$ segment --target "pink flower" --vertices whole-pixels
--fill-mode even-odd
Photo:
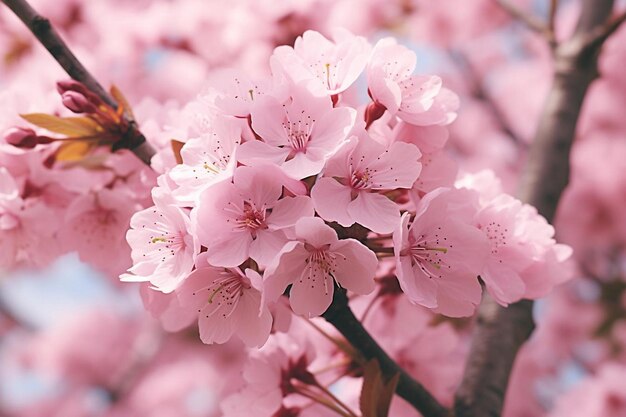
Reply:
[[[474,175],[467,175],[458,183],[480,192],[480,210],[476,213],[474,223],[487,237],[490,247],[490,254],[483,270],[480,274],[489,292],[497,302],[505,306],[523,298],[536,298],[546,294],[556,285],[570,278],[572,272],[565,261],[570,257],[572,250],[568,246],[557,244],[553,239],[554,229],[532,206],[525,204],[509,195],[501,193],[501,186],[491,171],[483,171]]]
[[[472,201],[478,198],[473,192],[444,188],[439,188],[425,196],[418,204],[415,218],[409,227],[410,213],[403,214],[402,222],[393,237],[396,260],[396,273],[402,289],[412,302],[428,307],[448,316],[467,316],[472,314],[481,297],[481,288],[477,278],[484,266],[488,252],[487,238],[476,228],[471,225],[472,219],[476,209]]]
[[[395,114],[403,120],[409,123],[419,125],[426,125],[449,124],[454,120],[459,104],[458,96],[449,90],[442,88],[442,80],[437,76],[412,75],[416,65],[416,56],[414,52],[403,46],[397,44],[394,38],[383,38],[375,45],[367,71],[369,92],[375,104],[383,105],[391,114]]]
[[[133,260],[133,265],[126,274],[120,276],[121,281],[138,282],[148,281],[157,289],[165,293],[169,293],[176,289],[192,270],[194,263],[194,238],[189,234],[190,222],[187,214],[180,208],[173,205],[162,203],[157,199],[154,206],[134,214],[130,223],[131,229],[127,233],[126,238],[132,249],[131,255]]]
[[[262,140],[255,140],[244,143],[240,148],[237,159],[245,165],[267,164],[269,162],[279,165],[291,177],[299,179],[318,174],[322,169],[325,163],[339,148],[346,140],[355,122],[356,112],[351,108],[333,108],[331,99],[327,97],[317,97],[301,85],[293,87],[290,99],[284,103],[271,96],[259,100],[252,111],[252,128]]]
[[[355,82],[366,66],[370,54],[371,46],[364,37],[356,36],[345,30],[336,30],[332,42],[316,31],[308,30],[296,39],[293,48],[289,46],[280,46],[274,50],[273,61],[279,65],[295,83],[310,81],[308,86],[315,91],[319,90],[327,95],[333,95],[343,92]]]
[[[64,251],[77,251],[82,261],[87,262],[112,276],[116,277],[125,270],[131,262],[130,249],[124,237],[129,225],[131,217],[139,207],[132,199],[124,186],[120,185],[112,189],[107,188],[76,197],[66,209],[64,223],[58,232],[58,238]]]
[[[292,414],[281,414],[280,410],[287,408],[284,399],[289,396],[291,401],[297,391],[296,385],[310,384],[316,377],[307,369],[315,357],[315,352],[309,343],[300,343],[293,338],[285,334],[274,334],[265,346],[259,350],[250,353],[250,357],[243,370],[243,376],[245,384],[242,389],[224,400],[221,407],[225,417],[246,417],[252,415],[263,417],[272,417]]]
[[[198,268],[192,272],[177,292],[181,304],[188,308],[197,310],[201,341],[208,344],[217,343],[225,343],[235,334],[247,345],[251,347],[263,345],[269,336],[272,325],[272,317],[267,307],[261,304],[261,294],[262,278],[257,272],[250,269],[246,270],[245,275],[237,268],[218,268],[207,265],[205,252],[197,259]]]
[[[313,204],[308,196],[282,197],[283,186],[295,182],[284,175],[277,167],[271,166],[237,167],[232,181],[223,181],[209,188],[201,194],[193,215],[200,243],[207,247],[208,261],[211,265],[227,267],[238,266],[250,257],[264,266],[269,263],[288,240],[285,231],[293,227],[298,219],[314,215]]]
[[[224,117],[216,117],[213,121],[212,127],[200,137],[191,139],[184,144],[181,151],[183,163],[175,166],[168,174],[179,187],[171,193],[179,201],[189,203],[193,202],[202,191],[214,183],[231,176],[236,166],[235,152],[241,141],[241,126],[238,121]]]
[[[294,312],[301,315],[312,316],[321,315],[328,307],[332,300],[335,283],[357,294],[367,294],[374,290],[374,277],[378,262],[374,253],[355,239],[339,240],[335,231],[318,217],[301,218],[295,225],[295,235],[297,239],[286,244],[265,272],[264,296],[270,302],[277,300],[290,283],[290,303]]]
[[[398,224],[400,213],[398,206],[382,193],[400,188],[411,188],[421,171],[420,152],[414,145],[397,142],[387,147],[364,135],[359,140],[355,137],[350,146],[329,161],[323,173],[323,177],[318,179],[311,192],[311,196],[318,214],[327,221],[335,221],[347,227],[356,222],[377,233],[391,233]]]
[[[0,167],[0,269],[12,269],[21,264],[42,266],[52,260],[58,253],[58,245],[55,241],[54,234],[59,227],[58,223],[50,220],[51,210],[43,201],[37,198],[23,200],[20,195],[20,190],[17,183],[13,177],[4,167]]]
[[[410,143],[418,147],[421,153],[420,163],[422,164],[422,170],[417,180],[412,187],[413,195],[417,197],[417,201],[424,194],[440,187],[449,187],[453,186],[457,175],[458,167],[456,162],[444,151],[444,147],[448,139],[449,135],[447,128],[443,126],[434,125],[430,126],[417,126],[402,122],[393,128],[393,140],[403,142]]]

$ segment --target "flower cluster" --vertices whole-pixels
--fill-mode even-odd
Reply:
[[[322,315],[330,304],[337,286],[360,296],[374,292],[379,261],[395,256],[395,274],[408,300],[449,316],[470,316],[481,299],[481,280],[497,301],[504,305],[526,297],[539,297],[568,275],[561,270],[570,250],[553,241],[554,230],[532,208],[497,190],[496,180],[487,173],[461,179],[455,186],[458,169],[443,149],[447,139],[446,125],[455,119],[459,99],[436,76],[415,74],[417,54],[388,37],[371,46],[364,38],[339,30],[331,40],[312,30],[297,39],[294,47],[278,47],[270,59],[271,77],[258,80],[234,71],[210,88],[192,107],[198,114],[193,136],[184,140],[177,163],[161,176],[152,193],[155,205],[134,215],[127,236],[134,264],[121,280],[150,282],[152,289],[169,295],[158,300],[195,313],[204,343],[223,343],[235,334],[250,346],[263,346],[271,330],[274,305],[287,293],[293,312],[310,317]],[[360,80],[367,84],[368,103],[359,103]],[[167,307],[152,308],[162,313]]]

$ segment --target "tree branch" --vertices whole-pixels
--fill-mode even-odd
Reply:
[[[553,29],[553,13],[556,13],[556,4],[554,4],[554,10],[552,10],[552,3],[548,18],[548,23],[543,22],[542,20],[531,14],[520,9],[509,1],[507,0],[496,0],[500,5],[504,9],[512,16],[525,24],[528,28],[544,37],[551,47],[556,47],[556,41]],[[553,4],[557,2],[551,0]]]
[[[106,103],[114,108],[119,106],[114,99],[97,81],[74,55],[47,18],[40,15],[24,0],[1,0],[22,21],[67,73],[71,78],[82,83],[91,91],[96,94]],[[131,151],[146,164],[150,164],[151,157],[156,153],[139,130],[135,121],[128,119],[129,127],[129,133],[115,145],[117,149],[125,148]]]
[[[569,156],[582,104],[589,86],[598,75],[597,62],[602,43],[597,43],[592,46],[579,40],[606,24],[612,10],[613,0],[584,0],[583,11],[575,35],[569,40],[558,46],[555,51],[555,74],[553,84],[547,99],[531,149],[528,162],[522,178],[519,194],[521,200],[534,206],[549,222],[553,220],[561,194],[569,179]],[[464,376],[455,400],[455,417],[493,417],[500,416],[511,370],[519,348],[535,329],[532,317],[532,301],[525,300],[505,308],[499,306],[487,296],[480,306],[478,319]]]
[[[450,417],[450,412],[445,408],[419,383],[409,375],[394,361],[386,353],[371,336],[354,315],[349,306],[345,290],[336,288],[331,306],[322,316],[331,324],[367,359],[377,358],[384,376],[390,378],[399,373],[400,377],[396,393],[408,402],[425,417]]]

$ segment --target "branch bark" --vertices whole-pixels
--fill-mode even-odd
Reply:
[[[386,353],[371,336],[354,315],[348,304],[345,290],[336,288],[331,306],[322,316],[335,327],[351,344],[357,350],[367,359],[377,358],[384,376],[390,378],[397,374],[401,375],[396,390],[397,394],[408,402],[425,417],[449,417],[451,412],[444,407],[418,382],[409,375],[394,361]]]
[[[569,180],[569,156],[582,104],[589,86],[598,77],[597,62],[602,42],[590,43],[589,39],[594,37],[598,27],[608,27],[614,0],[584,0],[583,11],[575,33],[571,39],[557,46],[555,50],[555,72],[553,84],[547,99],[531,149],[528,162],[522,178],[519,194],[520,200],[535,206],[548,221],[552,222],[561,194]],[[499,307],[490,297],[486,297],[481,306],[464,377],[455,397],[455,417],[496,417],[501,415],[510,374],[517,352],[534,329],[532,314],[533,301],[525,300],[505,308]]]
[[[21,20],[61,66],[71,78],[82,83],[91,91],[96,94],[106,103],[117,109],[118,104],[115,100],[98,82],[76,57],[51,24],[48,19],[38,14],[26,0],[1,0],[5,5]],[[134,120],[127,120],[130,126],[129,133],[121,141],[116,144],[117,149],[123,148],[128,149],[148,165],[155,152],[151,145],[147,142]]]

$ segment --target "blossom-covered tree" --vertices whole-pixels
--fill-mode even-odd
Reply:
[[[248,0],[218,4],[194,1],[32,1],[48,20],[24,0],[3,0],[0,16],[0,87],[0,268],[9,277],[0,289],[0,381],[18,381],[37,374],[40,388],[30,399],[15,394],[26,390],[12,382],[0,382],[0,414],[10,416],[257,416],[427,417],[622,416],[626,398],[618,380],[624,372],[626,182],[623,105],[626,100],[621,26],[626,13],[611,0],[515,2],[488,0],[469,2],[314,0],[281,4]],[[9,295],[24,269],[44,273],[70,252],[104,278],[113,294],[105,304],[93,302],[57,327],[37,328]],[[67,80],[40,50],[41,43],[72,79]]]

